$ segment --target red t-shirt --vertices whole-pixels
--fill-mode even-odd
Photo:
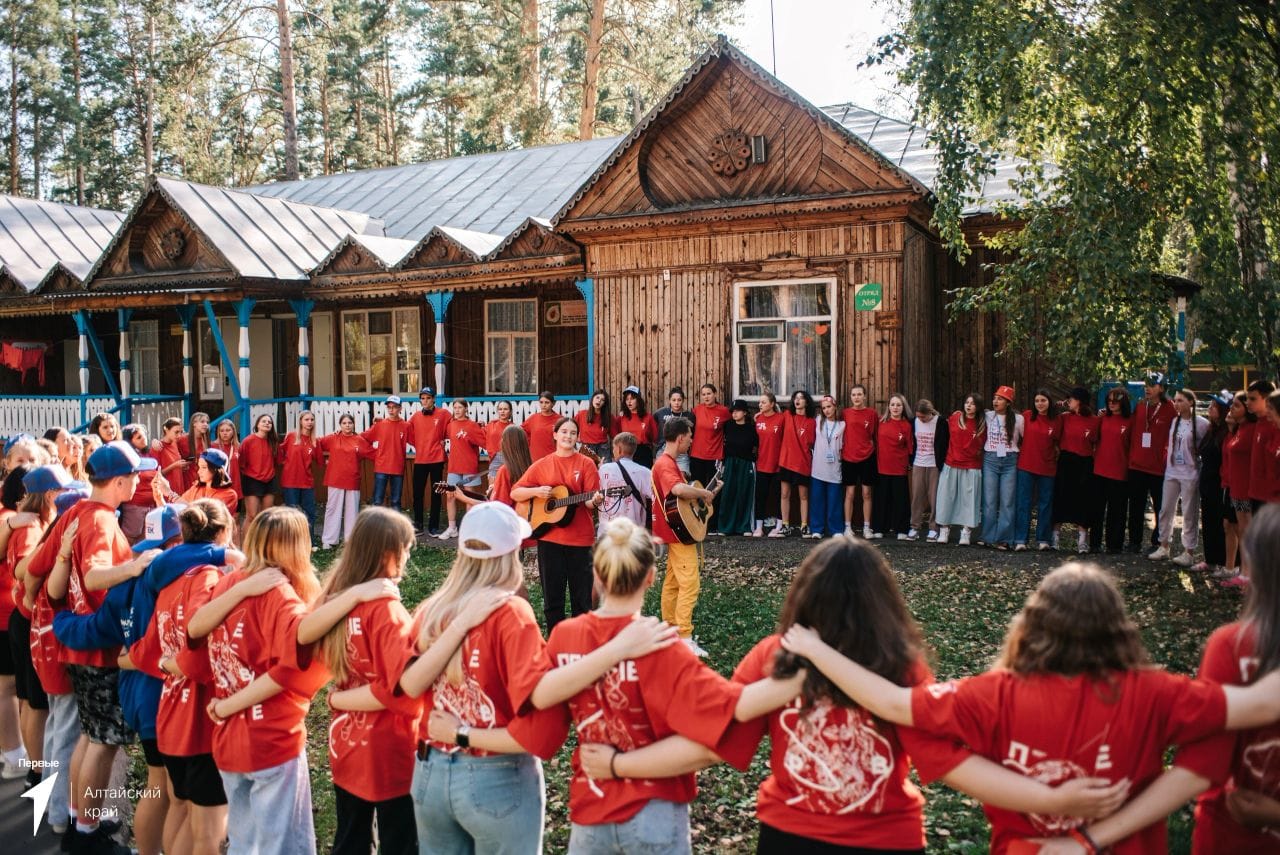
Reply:
[[[90,615],[100,607],[107,594],[106,590],[88,590],[84,584],[84,573],[95,567],[111,568],[121,565],[134,557],[127,540],[119,528],[115,510],[90,498],[79,502],[63,514],[55,523],[49,537],[38,547],[27,568],[34,576],[47,577],[55,564],[63,533],[71,521],[80,520],[72,546],[72,557],[65,605],[78,615]],[[93,651],[62,649],[61,658],[64,663],[116,668],[119,648],[114,646]]]
[[[1229,487],[1231,500],[1242,501],[1247,500],[1251,477],[1250,468],[1254,433],[1256,429],[1256,423],[1243,422],[1234,433],[1229,433],[1223,445],[1223,460],[1222,469],[1224,486]]]
[[[251,683],[259,674],[269,674],[284,690],[267,700],[238,712],[214,729],[213,752],[217,767],[222,771],[245,773],[266,769],[298,757],[305,748],[306,733],[304,721],[313,695],[328,679],[327,671],[317,659],[302,664],[297,647],[297,626],[309,609],[289,584],[280,584],[264,595],[243,599],[208,637],[206,647],[213,676],[214,696],[223,700]],[[246,576],[241,569],[223,576],[211,594],[212,600]]]
[[[808,476],[812,469],[812,455],[816,437],[816,418],[797,415],[793,412],[784,412],[781,430],[781,441],[779,457],[779,467]]]
[[[652,482],[653,508],[652,521],[654,538],[660,542],[670,544],[682,542],[675,535],[667,521],[664,506],[673,486],[687,482],[674,458],[665,452],[656,459],[651,471]]]
[[[1079,777],[1095,776],[1114,782],[1128,777],[1137,795],[1163,771],[1163,753],[1170,744],[1188,744],[1222,729],[1226,718],[1225,695],[1220,686],[1151,668],[1115,673],[1110,686],[1089,678],[1044,674],[1023,677],[1001,669],[963,680],[915,687],[911,694],[915,727],[963,743],[982,756],[1051,786]],[[1060,836],[1085,822],[1077,818],[1020,814],[992,807],[984,808],[992,827],[991,852],[1002,853],[1017,839]],[[1111,850],[1119,855],[1167,851],[1164,822],[1158,822],[1116,844]]]
[[[700,404],[693,408],[692,412],[694,419],[693,441],[690,451],[690,457],[708,460],[723,460],[723,425],[730,420],[731,414],[728,408],[721,404],[706,405]]]
[[[876,448],[877,472],[882,475],[907,475],[914,441],[911,423],[905,417],[901,419],[888,419],[878,423]]]
[[[875,451],[875,440],[879,418],[875,409],[870,407],[858,408],[849,407],[842,411],[842,419],[846,424],[842,450],[842,460],[853,463],[868,460]]]
[[[1052,419],[1040,416],[1033,420],[1031,410],[1023,412],[1024,426],[1024,433],[1016,468],[1040,476],[1056,476],[1058,446],[1062,433],[1062,422],[1058,419]]]
[[[338,432],[321,438],[318,443],[321,452],[328,455],[324,481],[326,487],[344,490],[358,490],[360,486],[360,458],[372,456],[373,450],[371,444],[359,434],[348,435]]]
[[[743,687],[724,679],[706,666],[683,644],[676,644],[636,660],[623,660],[593,685],[567,701],[568,710],[577,729],[579,742],[609,743],[624,751],[634,750],[677,733],[713,749],[721,739],[730,723]],[[570,819],[576,824],[595,825],[628,821],[652,799],[688,804],[697,794],[694,774],[655,779],[589,780],[582,771],[576,749],[572,758],[573,774],[570,784]],[[588,613],[558,623],[548,638],[547,652],[554,667],[567,664],[599,648],[627,626],[632,616],[604,617]]]
[[[178,437],[177,444],[180,458],[197,458],[210,447],[211,435],[205,434],[201,439],[193,441],[192,434],[186,433]],[[185,483],[188,488],[196,483],[196,462],[190,462],[188,468],[184,471]],[[172,485],[173,479],[166,475]],[[180,490],[176,491],[180,493],[184,491]]]
[[[1061,415],[1062,433],[1060,447],[1062,451],[1072,453],[1082,457],[1092,457],[1099,438],[1101,416],[1067,412]]]
[[[842,707],[822,698],[806,712],[799,697],[790,704],[764,717],[732,726],[717,752],[722,757],[749,761],[767,728],[771,740],[770,773],[759,786],[756,814],[762,823],[791,834],[837,845],[875,849],[917,849],[925,847],[922,793],[908,779],[908,759],[915,765],[924,784],[946,775],[970,754],[952,742],[913,728],[897,727],[877,720],[861,707]],[[736,668],[732,679],[745,685],[770,676],[780,645],[779,635],[771,635],[759,641]],[[933,680],[929,668],[921,661],[907,677],[911,685]]]
[[[444,443],[447,427],[453,416],[448,410],[434,406],[430,414],[420,409],[413,414],[408,421],[410,441],[415,449],[415,465],[444,462],[445,458]]]
[[[755,418],[758,442],[758,448],[756,466],[757,472],[769,474],[778,472],[782,440],[782,432],[785,428],[785,419],[783,414],[778,411],[773,413]]]
[[[173,490],[179,494],[185,491],[186,487],[191,483],[191,479],[194,475],[194,464],[190,464],[186,469],[176,468],[166,473],[162,471],[167,467],[183,459],[185,455],[180,445],[181,439],[171,442],[161,442],[159,451],[153,454],[158,461],[159,468]]]
[[[226,506],[234,519],[238,500],[234,489],[230,487],[222,488],[214,488],[203,485],[191,486],[181,496],[181,502],[188,504],[200,499],[208,498],[223,502]]]
[[[485,443],[485,448],[490,460],[501,451],[501,438],[506,428],[512,425],[512,422],[507,421],[495,420],[484,425]]]
[[[526,433],[529,439],[531,459],[535,461],[554,452],[556,448],[554,433],[555,426],[561,417],[558,413],[553,412],[550,414],[534,413],[523,420],[520,426]]]
[[[53,630],[53,618],[55,610],[50,602],[43,579],[36,595],[31,615],[30,647],[33,667],[46,694],[69,695],[73,689],[64,666],[65,650],[57,640]],[[11,535],[8,546],[11,560],[17,561],[37,548],[44,528],[38,524],[15,530]]]
[[[658,440],[658,430],[656,422],[651,414],[640,416],[627,412],[614,417],[614,433],[628,432],[632,433],[640,445],[652,444]]]
[[[329,731],[329,758],[334,784],[366,801],[377,802],[408,795],[412,776],[418,724],[422,709],[422,699],[409,697],[398,690],[398,680],[413,652],[410,615],[397,599],[385,598],[359,604],[345,617],[347,633],[346,652],[347,678],[334,688],[342,691],[367,685],[385,709],[376,711],[341,711],[332,709]]]
[[[223,451],[228,457],[228,465],[227,470],[232,483],[232,487],[235,491],[238,498],[244,497],[240,477],[240,453],[238,443],[227,443],[213,442],[210,447]]]
[[[276,471],[276,459],[273,454],[268,440],[253,433],[240,443],[240,470],[243,475],[263,482],[269,482],[274,478]]]
[[[44,527],[41,523],[11,531],[4,558],[5,574],[10,600],[17,611],[26,618],[31,619],[31,613],[24,605],[25,585],[15,577],[13,571],[21,560],[33,550],[38,543]],[[0,516],[0,523],[15,512],[4,509]]]
[[[1280,826],[1246,828],[1235,821],[1225,805],[1226,794],[1233,789],[1250,790],[1272,799],[1280,799],[1280,743],[1280,723],[1250,730],[1224,732],[1187,746],[1178,752],[1174,763],[1211,780],[1214,784],[1197,799],[1192,849],[1198,855],[1232,855],[1236,853],[1280,851]],[[1256,629],[1238,622],[1219,627],[1208,639],[1198,674],[1199,679],[1225,685],[1246,685],[1256,680],[1259,660],[1256,654]]]
[[[158,468],[140,472],[134,492],[126,504],[151,508],[156,506],[152,485],[158,472]],[[137,452],[140,458],[156,458],[153,452],[147,451]]]
[[[1250,463],[1250,476],[1248,492],[1248,498],[1255,501],[1270,502],[1280,501],[1280,433],[1267,417],[1262,417],[1255,425]]]
[[[983,450],[985,442],[985,433],[980,435],[979,430],[985,424],[981,412],[973,418],[967,419],[963,427],[960,423],[963,413],[957,410],[948,419],[948,446],[944,465],[953,469],[981,469],[983,460]]]
[[[469,726],[482,729],[507,727],[511,735],[532,753],[550,757],[563,743],[565,732],[563,724],[558,723],[564,714],[553,711],[549,717],[533,710],[529,698],[550,667],[545,651],[546,646],[531,607],[524,599],[516,597],[497,609],[479,626],[468,632],[461,646],[462,679],[457,685],[450,681],[446,672],[441,674],[423,696],[424,708],[449,711]],[[448,754],[462,750],[456,745],[431,741],[431,746]],[[428,741],[427,718],[423,715],[417,737]],[[474,756],[487,756],[489,752],[471,748],[468,752]],[[549,723],[545,734],[538,733],[540,723]],[[526,719],[519,724],[515,723],[521,715]]]
[[[1123,481],[1127,479],[1130,441],[1129,437],[1132,427],[1132,421],[1120,416],[1104,415],[1100,417],[1099,439],[1095,451],[1094,474],[1114,480]]]
[[[485,446],[485,430],[477,423],[469,419],[458,420],[454,419],[448,424],[447,433],[450,445],[448,472],[453,474],[474,475],[480,471],[479,460],[479,449]]]
[[[615,420],[611,422],[611,429],[606,429],[603,423],[604,413],[598,414],[593,422],[588,420],[591,413],[590,409],[584,409],[575,414],[574,419],[578,426],[580,442],[587,444],[596,445],[609,442],[612,434],[620,431]]]
[[[222,574],[213,565],[197,565],[157,593],[153,616],[145,634],[130,650],[130,657],[139,670],[161,679],[163,684],[156,720],[157,744],[163,754],[186,757],[211,753],[215,726],[205,709],[213,696],[211,671],[209,661],[203,650],[192,650],[187,640],[187,625],[192,615],[207,603]],[[184,674],[180,678],[160,670],[159,663],[166,658],[172,658]]]
[[[600,487],[598,469],[592,461],[582,454],[575,453],[566,457],[553,454],[537,459],[513,487],[567,486],[571,495],[598,491]],[[583,505],[571,507],[572,518],[567,525],[551,527],[540,539],[568,546],[592,546],[595,541],[595,530],[590,510]]]
[[[14,601],[13,588],[15,580],[12,571],[12,566],[5,555],[0,557],[0,630],[7,629],[10,616],[14,608]],[[0,508],[0,525],[3,525],[8,517],[14,515],[15,512],[6,508]]]
[[[395,475],[403,475],[410,432],[408,423],[402,419],[395,420],[384,418],[374,423],[371,427],[362,432],[361,436],[377,447],[374,453],[375,472],[380,474]]]
[[[1165,472],[1167,448],[1171,424],[1177,414],[1172,402],[1166,399],[1154,408],[1149,409],[1145,399],[1137,404],[1132,417],[1132,430],[1130,434],[1129,469],[1162,476]]]
[[[282,465],[281,484],[282,488],[307,489],[314,489],[313,465],[322,462],[322,452],[314,438],[291,432],[280,447],[279,454]]]

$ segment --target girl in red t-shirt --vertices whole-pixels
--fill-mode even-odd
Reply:
[[[881,719],[958,741],[978,754],[1039,781],[1057,783],[1092,775],[1116,782],[1131,781],[1140,802],[1163,771],[1163,754],[1170,745],[1191,743],[1223,730],[1255,726],[1280,718],[1280,670],[1246,690],[1186,678],[1151,666],[1136,624],[1126,615],[1123,599],[1112,576],[1095,565],[1070,562],[1046,576],[1012,622],[994,670],[957,681],[904,688],[843,655],[815,631],[796,623],[783,635],[782,648],[804,658],[856,702]],[[991,852],[1002,854],[1026,839],[1072,835],[1091,852],[1106,844],[1118,855],[1167,851],[1164,823],[1104,823],[1082,832],[1080,820],[1041,812],[1014,812],[988,804],[985,810],[992,827]]]
[[[981,473],[986,424],[981,412],[982,400],[977,393],[970,393],[964,400],[961,410],[954,412],[948,419],[948,445],[939,479],[937,498],[938,544],[945,544],[949,541],[951,525],[959,525],[961,530],[956,543],[961,546],[970,545],[972,533],[980,524],[982,507],[981,484]]]
[[[1100,432],[1100,416],[1094,413],[1088,390],[1083,387],[1075,387],[1070,392],[1065,404],[1066,410],[1060,417],[1062,428],[1054,485],[1053,506],[1053,541],[1055,548],[1059,547],[1061,526],[1066,522],[1077,527],[1077,552],[1082,554],[1090,551],[1090,537],[1095,538],[1094,548],[1101,544],[1101,527],[1095,524],[1093,506],[1095,502],[1092,492],[1093,459]]]
[[[240,443],[241,480],[245,505],[245,525],[251,523],[258,513],[274,505],[274,484],[280,443],[272,417],[264,414],[258,417],[254,424],[253,432]]]
[[[778,410],[776,397],[770,392],[762,392],[759,397],[759,408],[754,420],[757,437],[757,453],[755,487],[754,527],[749,536],[764,537],[764,528],[779,517],[779,461],[785,418]],[[783,523],[778,519],[776,528],[781,529]]]
[[[723,460],[723,427],[732,418],[729,409],[718,401],[716,387],[708,382],[699,389],[700,403],[693,408],[693,443],[690,450],[690,473],[693,480],[698,481],[705,486],[709,484],[716,473],[718,463]],[[808,483],[808,472],[806,468],[804,484]],[[649,463],[643,464],[652,466],[652,457]],[[801,515],[806,520],[808,515]]]
[[[211,447],[212,439],[209,414],[202,412],[194,412],[190,418],[188,432],[179,437],[178,444],[182,457],[193,467],[200,454]],[[193,480],[188,476],[187,483],[188,488],[192,485]]]
[[[343,413],[339,419],[339,431],[321,438],[318,443],[320,452],[327,455],[324,483],[326,491],[325,514],[321,542],[323,548],[330,549],[350,536],[359,510],[360,490],[360,460],[372,456],[373,448],[370,442],[355,432],[355,421],[352,415]]]
[[[1087,816],[1104,815],[1123,801],[1127,785],[1104,787],[1085,779],[1057,789],[1028,779],[971,753],[949,739],[880,721],[856,704],[819,671],[809,671],[799,697],[769,715],[734,727],[713,750],[678,735],[628,754],[611,745],[585,745],[581,751],[584,767],[596,779],[664,777],[724,759],[739,766],[749,762],[766,732],[771,736],[770,773],[758,790],[759,853],[792,853],[814,851],[921,852],[925,844],[922,794],[908,778],[908,759],[924,783],[938,778],[982,800],[995,802],[1006,808]],[[767,676],[795,675],[803,663],[794,655],[781,650],[781,635],[794,625],[816,626],[821,636],[836,639],[843,654],[862,663],[897,686],[912,686],[931,681],[925,645],[884,556],[868,543],[835,537],[812,550],[799,566],[780,615],[780,632],[761,640],[738,665],[733,680],[744,685]]]
[[[782,537],[798,533],[802,535],[808,535],[809,480],[811,476],[813,450],[816,439],[816,407],[807,390],[796,390],[791,397],[791,409],[785,413],[781,428],[782,437],[779,454],[780,511],[778,527],[769,533],[769,537]],[[798,491],[801,527],[797,529],[789,526],[792,486]]]
[[[614,435],[624,432],[632,433],[637,443],[636,450],[632,457],[633,462],[650,469],[653,464],[653,447],[658,438],[658,426],[653,416],[648,412],[647,406],[637,386],[628,386],[623,393],[623,409],[613,423]],[[611,454],[602,457],[606,462],[611,459]]]
[[[889,399],[884,413],[877,427],[876,444],[876,461],[878,477],[872,519],[873,538],[880,538],[888,531],[895,532],[898,540],[907,540],[910,527],[910,505],[908,475],[914,446],[912,424],[907,418],[908,406],[905,396],[893,393]]]
[[[469,418],[468,403],[465,399],[457,398],[451,403],[453,416],[446,429],[449,446],[447,481],[448,486],[479,488],[481,481],[479,461],[479,451],[485,444],[485,431],[478,424]],[[446,493],[447,528],[437,535],[438,539],[447,540],[458,535],[456,491]]]
[[[314,412],[304,411],[299,414],[297,429],[289,433],[279,447],[278,460],[281,470],[281,484],[285,505],[301,509],[314,529],[316,501],[313,466],[322,461],[322,454],[315,435],[316,418]]]
[[[1052,549],[1052,522],[1054,486],[1062,430],[1055,403],[1047,389],[1037,389],[1033,399],[1033,409],[1024,411],[1024,433],[1017,463],[1014,526],[1015,551],[1026,551],[1033,494],[1037,499],[1036,540],[1040,551]]]
[[[1238,393],[1234,396],[1227,418],[1229,433],[1223,444],[1224,530],[1226,534],[1226,562],[1224,570],[1213,572],[1214,578],[1225,579],[1239,574],[1239,542],[1252,517],[1252,505],[1248,498],[1248,493],[1253,435],[1256,428],[1256,416],[1248,410],[1246,393]]]
[[[598,389],[592,394],[588,407],[578,412],[574,417],[579,429],[579,438],[582,445],[589,449],[603,463],[611,460],[611,440],[616,431],[609,395],[604,389]]]
[[[231,419],[224,419],[218,423],[215,433],[215,439],[211,446],[220,450],[228,456],[228,473],[231,479],[231,485],[239,498],[243,498],[243,492],[240,470],[239,440],[237,427]]]
[[[1130,397],[1122,386],[1108,390],[1105,400],[1105,409],[1101,415],[1098,437],[1094,457],[1095,526],[1103,526],[1107,554],[1120,554],[1124,541],[1128,500],[1128,458],[1131,423]]]
[[[172,417],[162,422],[160,438],[152,448],[159,465],[159,473],[174,487],[175,492],[183,493],[190,482],[190,473],[193,463],[181,449],[182,422],[180,418]]]
[[[484,426],[485,436],[485,446],[489,461],[488,470],[488,477],[491,483],[503,461],[501,446],[502,435],[506,428],[513,425],[513,411],[512,404],[508,401],[499,401],[496,405],[497,418]]]

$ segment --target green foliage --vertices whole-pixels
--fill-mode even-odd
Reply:
[[[990,242],[1013,254],[990,283],[971,283],[959,289],[954,309],[1004,312],[1011,322],[1007,349],[1034,345],[1063,373],[1081,380],[1134,375],[1140,368],[1165,364],[1171,344],[1168,295],[1149,278],[1153,270],[1187,276],[1205,285],[1193,308],[1195,332],[1219,361],[1232,351],[1246,353],[1270,374],[1280,367],[1280,304],[1273,269],[1277,198],[1273,177],[1265,167],[1280,151],[1276,106],[1280,23],[1265,4],[1138,0],[911,0],[896,33],[882,39],[874,61],[902,61],[902,81],[914,89],[920,114],[940,152],[935,223],[954,252],[962,256],[968,249],[959,214],[992,170],[992,152],[1008,151],[1025,160],[1016,183],[1022,202],[1004,213],[1027,223],[1021,232],[1002,232]]]

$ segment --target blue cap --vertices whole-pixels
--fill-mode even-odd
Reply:
[[[29,434],[24,433],[20,433],[6,440],[3,447],[3,455],[7,456],[14,445],[25,440],[34,441],[34,437]]]
[[[155,470],[158,466],[158,460],[148,457],[140,457],[130,444],[118,440],[106,444],[94,452],[87,461],[86,468],[93,479],[106,479],[134,474],[143,471]]]
[[[201,458],[205,460],[209,465],[215,468],[225,468],[229,462],[229,458],[225,452],[215,448],[210,448],[201,453]]]
[[[65,490],[56,497],[55,502],[55,508],[57,515],[61,515],[83,499],[87,499],[91,493],[87,487],[80,488],[70,488]]]
[[[418,394],[421,396],[426,395],[430,396],[435,397],[435,392],[433,388],[429,386],[425,386],[420,389]]]
[[[61,464],[52,464],[39,467],[28,472],[23,479],[23,485],[28,493],[41,493],[56,489],[60,490],[72,484],[72,478]]]
[[[145,520],[144,539],[135,544],[132,548],[135,553],[140,553],[149,549],[160,548],[171,539],[180,536],[181,530],[179,519],[180,506],[174,505],[167,505],[153,509],[147,514]]]

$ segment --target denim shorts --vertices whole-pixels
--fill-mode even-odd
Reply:
[[[481,483],[481,474],[448,473],[447,478],[447,484],[451,486],[463,486],[468,487],[479,486]]]
[[[641,852],[656,855],[684,855],[691,852],[691,845],[688,804],[655,799],[650,801],[634,816],[625,822],[597,825],[572,824],[568,851],[569,855],[636,855]]]

